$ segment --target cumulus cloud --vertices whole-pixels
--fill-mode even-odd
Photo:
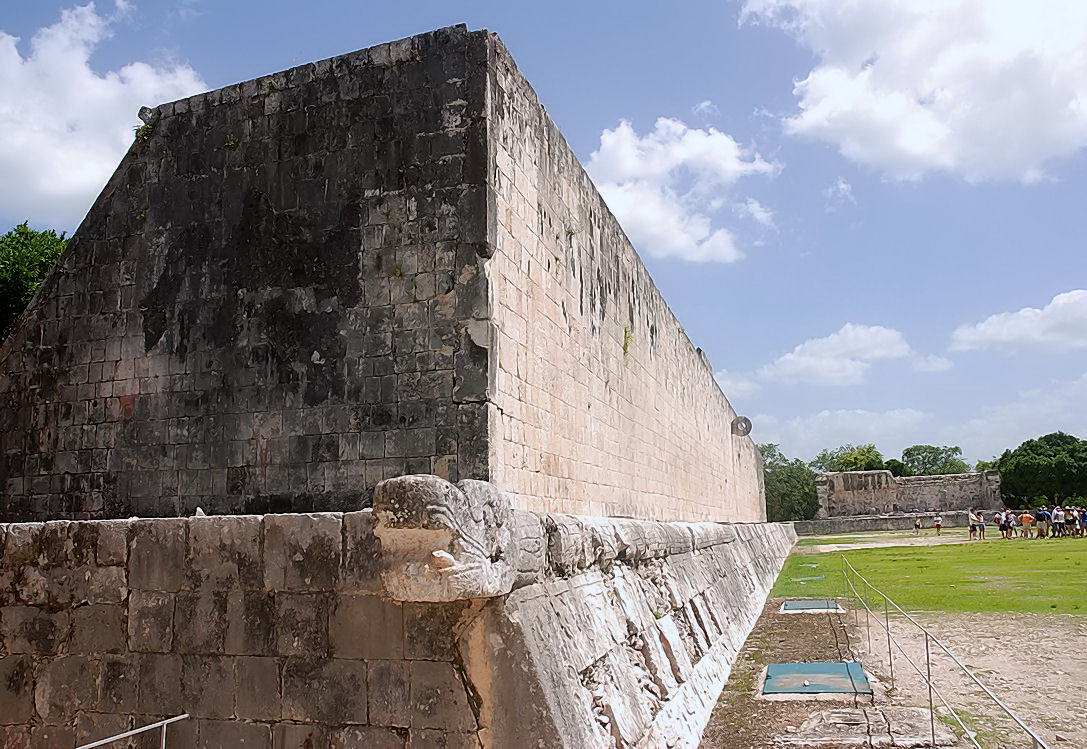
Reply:
[[[1017,311],[995,314],[973,325],[963,325],[953,331],[951,348],[955,350],[1010,349],[1032,346],[1044,346],[1061,350],[1079,349],[1087,346],[1087,290],[1080,289],[1058,294],[1043,308],[1026,307]]]
[[[97,12],[93,3],[61,11],[56,23],[38,30],[21,53],[18,39],[0,30],[0,153],[0,205],[11,220],[30,219],[33,223],[70,229],[77,225],[131,143],[138,108],[187,96],[207,88],[195,71],[185,64],[172,63],[157,65],[135,61],[112,71],[96,72],[89,63],[93,52],[111,34],[111,20]],[[132,11],[129,1],[116,4],[119,14]]]
[[[886,455],[898,454],[905,447],[919,442],[928,435],[932,419],[930,414],[911,408],[902,408],[882,411],[858,409],[824,410],[818,412],[786,418],[764,415],[758,415],[752,418],[754,438],[759,442],[772,442],[780,445],[785,453],[810,459],[821,450],[849,443],[874,443]]]
[[[715,372],[715,378],[725,394],[730,400],[734,398],[739,399],[747,398],[760,390],[762,386],[752,378],[743,374],[724,370]]]
[[[1027,439],[1058,431],[1075,434],[1080,437],[1087,437],[1087,373],[1075,379],[1051,382],[1044,387],[1019,392],[1010,402],[983,407],[974,415],[961,422],[945,427],[943,431],[944,442],[962,446],[965,455],[973,459],[990,457]]]
[[[723,196],[741,179],[748,176],[774,174],[779,167],[739,144],[731,136],[714,128],[691,128],[680,120],[662,117],[657,120],[652,131],[640,136],[628,121],[621,121],[616,129],[602,131],[599,148],[591,154],[588,169],[606,201],[635,245],[652,256],[676,258],[692,262],[734,262],[745,256],[732,232],[714,220],[714,215],[724,204]]]
[[[794,87],[800,110],[783,121],[787,132],[831,144],[847,157],[897,179],[914,179],[936,171],[972,180],[1009,179],[1031,182],[1041,179],[1049,162],[1074,154],[1087,144],[1087,4],[1080,0],[1051,0],[1041,5],[1010,0],[851,0],[746,0],[740,23],[763,24],[786,30],[813,53],[818,63]]]
[[[809,339],[774,361],[760,368],[757,374],[762,379],[781,382],[838,385],[851,385],[863,382],[873,362],[884,360],[909,360],[915,369],[922,371],[941,371],[950,368],[951,362],[941,357],[923,355],[914,351],[900,331],[889,327],[847,323],[836,332],[825,337]]]

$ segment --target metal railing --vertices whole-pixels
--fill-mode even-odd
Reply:
[[[893,645],[927,685],[930,716],[930,727],[932,746],[936,746],[934,695],[963,730],[964,735],[976,749],[983,749],[975,737],[975,733],[968,728],[959,715],[936,687],[932,679],[932,644],[936,645],[975,684],[1029,737],[1031,749],[1051,749],[1047,743],[985,685],[974,674],[950,649],[923,625],[859,573],[843,554],[843,576],[855,602],[859,602],[864,609],[869,652],[872,652],[871,625],[873,614],[866,597],[857,592],[856,582],[861,581],[870,596],[873,592],[883,599],[883,616],[881,622],[879,615],[875,614],[876,622],[886,631],[889,675],[892,690],[895,686]],[[890,626],[890,611],[892,607],[925,635],[925,672],[911,659],[898,641],[892,636]],[[859,628],[859,610],[855,603],[853,607],[855,625]]]
[[[183,714],[103,739],[77,747],[77,749],[91,749],[94,747],[104,746],[113,742],[156,729],[161,729],[161,736],[160,745],[161,749],[165,749],[166,746],[167,730],[168,725],[188,718],[189,714]]]

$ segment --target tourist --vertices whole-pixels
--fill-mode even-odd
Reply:
[[[1061,506],[1057,505],[1051,513],[1051,524],[1054,537],[1064,537],[1065,521],[1065,513]]]
[[[915,536],[920,534],[920,532],[922,525],[921,521],[920,516],[915,516],[914,531],[915,529]]]
[[[972,508],[968,512],[968,520],[969,536],[970,540],[976,540],[977,536],[977,515]]]
[[[942,522],[943,524],[942,515],[938,513],[934,516],[933,525],[935,529],[937,537],[941,534]]]
[[[1034,516],[1028,509],[1024,509],[1022,513],[1018,518],[1022,528],[1022,538],[1030,538],[1032,527],[1034,523]]]
[[[1035,518],[1037,530],[1037,539],[1047,538],[1049,534],[1049,527],[1050,515],[1044,504],[1035,511]]]
[[[986,536],[985,532],[986,528],[985,514],[983,510],[977,513],[978,523],[977,529],[978,533],[978,540],[985,540]]]

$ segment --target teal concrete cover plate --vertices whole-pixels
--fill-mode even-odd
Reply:
[[[811,694],[830,693],[853,694],[872,694],[872,690],[860,662],[811,662],[809,663],[777,663],[768,665],[766,678],[762,690],[762,694]]]
[[[838,605],[836,601],[832,599],[793,599],[784,601],[783,610],[788,611],[821,610],[829,610],[834,611],[838,609]]]

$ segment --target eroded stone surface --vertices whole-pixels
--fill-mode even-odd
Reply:
[[[788,525],[720,526],[514,512],[502,492],[477,482],[454,485],[432,476],[391,479],[373,513],[305,515],[231,516],[7,526],[0,572],[0,724],[10,745],[63,735],[70,744],[103,737],[102,730],[186,711],[193,716],[178,737],[179,746],[308,741],[317,746],[512,746],[525,736],[536,737],[543,747],[693,746],[737,651],[795,537]],[[421,531],[428,542],[440,537],[450,558],[472,564],[455,586],[439,587],[446,600],[425,600],[435,585],[429,578],[385,575],[432,554],[433,545],[410,547]],[[118,603],[90,603],[72,571],[86,579],[108,569],[125,585]],[[102,526],[128,540],[126,553],[110,542],[101,554]]]

